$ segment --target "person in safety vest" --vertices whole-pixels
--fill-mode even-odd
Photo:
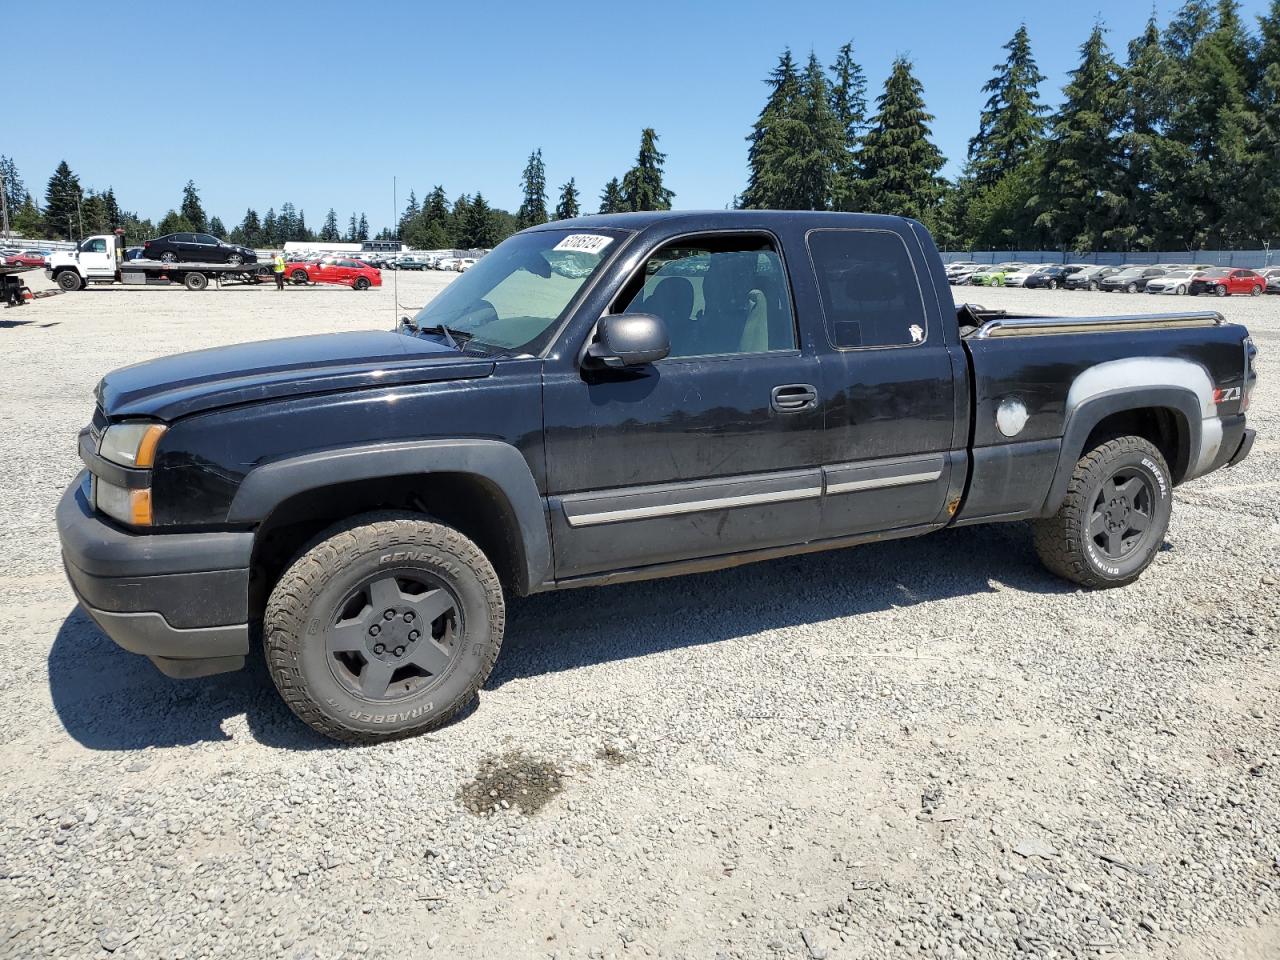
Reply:
[[[284,290],[286,263],[283,251],[277,251],[273,260],[273,268],[276,284],[278,290]]]

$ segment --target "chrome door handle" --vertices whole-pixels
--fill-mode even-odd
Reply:
[[[808,384],[789,384],[775,387],[771,390],[771,405],[774,410],[781,413],[797,412],[815,407],[818,395],[815,387]]]

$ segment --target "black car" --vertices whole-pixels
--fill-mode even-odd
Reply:
[[[247,247],[226,242],[206,233],[194,233],[180,232],[145,241],[142,255],[146,259],[175,262],[225,263],[234,265],[244,263],[257,263],[257,256],[255,251]]]
[[[1029,275],[1023,283],[1024,288],[1037,288],[1042,287],[1052,290],[1064,285],[1067,279],[1085,268],[1075,265],[1051,265],[1042,268]]]
[[[195,677],[242,668],[254,642],[287,703],[305,722],[335,739],[368,742],[422,732],[448,721],[472,701],[500,654],[509,599],[546,591],[685,573],[977,523],[1035,520],[1035,546],[1050,571],[1088,588],[1121,586],[1137,578],[1162,548],[1176,484],[1241,461],[1253,442],[1245,414],[1256,379],[1248,330],[1208,314],[1035,318],[952,304],[941,260],[924,226],[906,218],[846,213],[739,210],[594,215],[530,228],[509,238],[396,330],[355,330],[228,346],[138,363],[106,374],[78,448],[85,465],[56,510],[66,572],[82,605],[103,632],[173,676]],[[617,618],[609,595],[598,600],[602,632]]]
[[[1169,272],[1167,267],[1133,267],[1124,269],[1101,280],[1098,287],[1105,292],[1114,292],[1121,291],[1127,293],[1132,293],[1145,291],[1147,282],[1156,277],[1162,276]]]
[[[1066,278],[1062,284],[1063,288],[1069,290],[1097,290],[1101,282],[1105,279],[1120,272],[1122,268],[1113,266],[1089,266],[1080,270]]]

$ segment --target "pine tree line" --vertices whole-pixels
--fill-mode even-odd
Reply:
[[[1238,0],[1187,0],[1162,32],[1154,17],[1128,46],[1123,65],[1110,53],[1101,23],[1086,38],[1058,109],[1051,113],[1039,97],[1044,77],[1036,64],[1025,24],[1015,31],[983,92],[988,95],[960,177],[953,184],[938,176],[945,160],[931,140],[929,115],[909,60],[897,59],[869,117],[865,81],[847,43],[827,70],[812,52],[802,70],[787,49],[768,78],[766,102],[747,139],[749,176],[739,206],[760,208],[858,210],[913,216],[932,228],[940,244],[953,247],[1085,250],[1181,249],[1257,246],[1280,235],[1280,0],[1273,0],[1253,36],[1240,16]]]

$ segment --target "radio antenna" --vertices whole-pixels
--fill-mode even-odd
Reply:
[[[399,320],[398,311],[399,307],[398,292],[398,279],[399,269],[392,269],[393,277],[393,330],[399,329]],[[397,240],[399,239],[398,216],[397,179],[393,174],[393,216],[391,222],[394,226],[391,232],[395,234]],[[397,249],[396,255],[397,259],[401,252]]]

